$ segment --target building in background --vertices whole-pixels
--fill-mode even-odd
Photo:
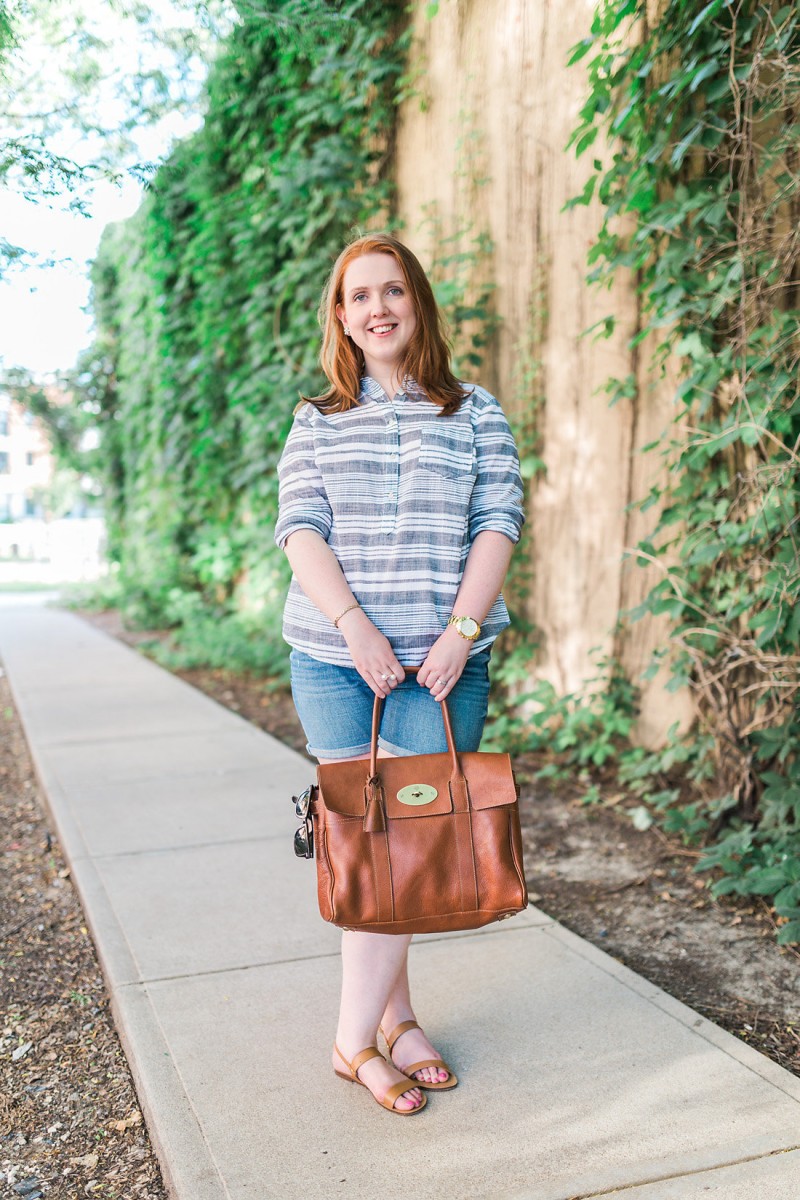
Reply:
[[[48,439],[41,425],[32,414],[8,396],[0,393],[0,523],[19,522],[27,518],[44,517],[43,498],[53,479],[55,466]]]
[[[96,579],[103,573],[104,523],[96,503],[74,478],[67,484],[54,456],[45,424],[9,394],[0,390],[0,583],[57,583]],[[54,389],[48,389],[48,398],[57,404],[59,398]]]

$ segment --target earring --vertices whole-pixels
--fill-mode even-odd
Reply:
[[[344,331],[345,336],[349,337],[351,334],[350,328],[349,326],[345,324],[343,328],[343,333]]]

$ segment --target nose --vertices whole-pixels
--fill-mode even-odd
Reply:
[[[382,315],[386,310],[386,305],[384,297],[381,292],[372,298],[371,307],[372,315],[375,316]]]

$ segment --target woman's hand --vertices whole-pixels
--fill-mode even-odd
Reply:
[[[448,695],[460,677],[466,664],[472,643],[459,635],[452,626],[448,626],[432,646],[425,660],[418,670],[417,681],[423,686],[428,687],[435,700],[440,701]]]
[[[397,659],[388,640],[359,607],[343,616],[339,623],[339,630],[343,634],[356,669],[377,697],[386,697],[405,677],[404,669]]]

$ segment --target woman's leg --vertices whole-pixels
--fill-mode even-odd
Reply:
[[[416,1020],[411,1001],[408,974],[408,945],[402,964],[382,1017],[381,1024],[384,1034],[389,1034],[400,1024],[409,1020]],[[405,1032],[398,1038],[392,1053],[392,1059],[403,1072],[403,1064],[410,1065],[417,1062],[441,1057],[429,1041],[421,1029],[413,1029]],[[427,1067],[416,1072],[411,1078],[433,1083],[444,1083],[449,1077],[448,1072],[439,1068]]]
[[[342,983],[341,1002],[336,1044],[346,1059],[351,1060],[361,1049],[376,1044],[378,1026],[397,977],[398,971],[402,969],[411,935],[387,935],[342,931]],[[402,1074],[383,1059],[372,1059],[359,1070],[359,1077],[380,1099],[392,1085],[402,1079]],[[400,1109],[413,1109],[421,1104],[421,1091],[410,1086],[409,1091],[402,1094],[394,1105]]]
[[[386,935],[344,930],[342,934],[342,992],[336,1044],[347,1060],[351,1061],[362,1049],[376,1044],[378,1027],[400,973],[405,970],[410,935]],[[382,1098],[392,1085],[402,1080],[402,1074],[383,1059],[376,1058],[365,1063],[359,1071],[359,1078],[378,1098]],[[395,1101],[397,1109],[412,1109],[421,1105],[423,1097],[420,1089],[412,1087]],[[341,1071],[342,1065],[334,1049],[333,1066]],[[387,752],[380,751],[380,757],[390,757]]]

